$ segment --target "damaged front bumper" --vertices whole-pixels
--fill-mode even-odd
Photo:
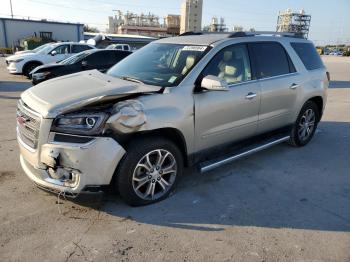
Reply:
[[[91,142],[77,143],[50,141],[41,145],[34,151],[25,144],[18,135],[18,139],[20,150],[20,160],[22,168],[30,179],[41,188],[56,193],[63,193],[69,196],[74,196],[90,188],[98,186],[109,185],[118,164],[126,151],[113,139],[108,137],[101,137],[91,138]],[[49,137],[54,137],[51,133]]]

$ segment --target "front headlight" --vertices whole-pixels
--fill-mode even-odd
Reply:
[[[35,73],[34,73],[32,77],[38,79],[42,79],[46,77],[52,73],[48,71],[47,72]]]
[[[60,116],[55,119],[52,127],[52,131],[66,133],[85,135],[96,135],[101,133],[104,124],[108,116],[106,113],[81,113],[79,114],[69,114]]]
[[[18,63],[24,60],[25,59],[19,59],[15,60],[9,60],[9,63]]]

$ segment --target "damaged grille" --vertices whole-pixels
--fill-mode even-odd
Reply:
[[[39,114],[33,111],[26,106],[22,101],[23,100],[19,100],[17,108],[17,126],[19,133],[19,135],[21,139],[25,144],[34,149],[36,149],[38,144],[39,133],[41,121],[41,118]]]

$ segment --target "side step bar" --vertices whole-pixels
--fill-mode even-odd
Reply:
[[[237,160],[255,153],[266,149],[278,144],[288,141],[290,138],[290,136],[286,136],[279,139],[261,145],[254,148],[237,154],[221,160],[208,164],[203,163],[200,168],[201,173],[204,173],[212,170],[219,167]]]

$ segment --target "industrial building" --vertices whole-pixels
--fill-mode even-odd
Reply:
[[[295,12],[290,9],[285,10],[287,11],[283,11],[279,12],[279,14],[277,24],[277,32],[289,32],[298,34],[304,38],[308,38],[309,31],[311,22],[311,15],[307,15],[303,9],[299,12]]]
[[[180,32],[181,34],[187,32],[200,32],[202,29],[202,18],[203,0],[184,0],[181,7],[181,19]]]
[[[205,26],[203,30],[203,31],[214,32],[228,32],[228,29],[225,23],[225,19],[222,17],[218,19],[219,18],[215,17],[216,16],[212,17],[211,24],[209,26]]]
[[[18,46],[21,39],[31,37],[33,36],[47,39],[51,39],[57,41],[71,41],[78,42],[83,39],[83,24],[77,23],[72,23],[56,22],[44,20],[17,19],[11,18],[0,18],[0,47],[6,47],[10,48],[16,46]]]
[[[167,34],[170,36],[175,36],[180,34],[180,15],[169,14],[164,18],[164,22],[165,26],[167,29]]]
[[[109,24],[108,33],[115,34],[131,34],[147,36],[156,37],[167,37],[167,28],[159,22],[159,17],[155,15],[150,13],[146,14],[141,13],[140,15],[128,11],[125,15],[120,10],[116,10],[117,14],[114,17],[110,16],[109,19]]]

